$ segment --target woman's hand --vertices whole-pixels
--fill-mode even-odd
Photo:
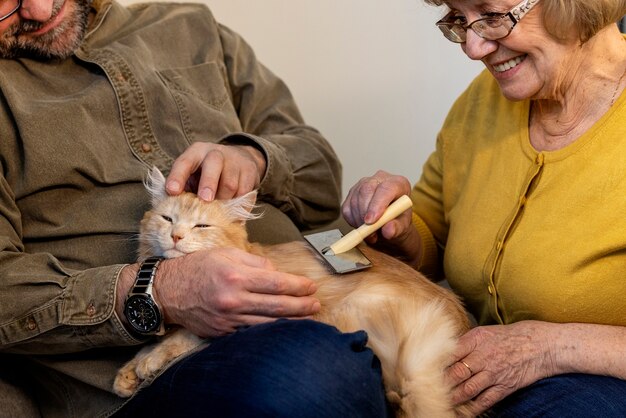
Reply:
[[[465,404],[473,414],[478,415],[518,389],[525,387],[543,378],[557,374],[555,357],[551,342],[555,329],[559,324],[535,321],[522,321],[509,325],[483,326],[472,329],[460,338],[458,348],[454,356],[454,361],[446,372],[446,377],[456,387],[453,391],[453,403],[458,404]]]
[[[354,227],[358,227],[364,223],[371,224],[376,222],[391,203],[403,195],[408,195],[411,190],[411,185],[405,177],[390,174],[384,171],[378,171],[373,176],[360,179],[350,190],[342,206],[342,214],[346,221]],[[367,243],[404,260],[411,265],[416,265],[421,255],[421,239],[412,224],[411,210],[407,210],[395,219],[385,224],[380,230],[366,238]]]
[[[242,195],[257,188],[265,173],[266,167],[265,158],[261,151],[251,145],[224,145],[211,143],[195,142],[176,159],[167,178],[166,189],[170,195],[178,195],[184,190],[195,192],[203,200],[210,201],[214,199],[227,199]]]

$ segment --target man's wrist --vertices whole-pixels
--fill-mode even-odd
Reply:
[[[221,139],[219,143],[223,145],[236,146],[243,148],[249,153],[254,160],[259,172],[260,180],[263,181],[266,173],[269,157],[266,151],[261,144],[251,138],[250,136],[241,134],[234,134]]]
[[[129,325],[124,313],[124,306],[126,298],[134,284],[139,267],[139,263],[135,263],[124,266],[120,271],[118,278],[116,292],[116,301],[115,312],[125,326]]]
[[[163,335],[165,331],[162,311],[154,297],[153,292],[153,283],[159,266],[164,258],[161,257],[149,257],[141,262],[135,281],[124,303],[124,316],[130,327],[135,332],[142,335]]]
[[[245,145],[240,146],[244,148],[248,151],[255,162],[259,173],[259,180],[263,180],[266,172],[267,166],[267,161],[265,155],[262,151],[258,146]]]

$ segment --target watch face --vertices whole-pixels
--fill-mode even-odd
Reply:
[[[149,296],[141,295],[133,295],[126,301],[125,308],[125,315],[131,326],[139,333],[153,333],[159,330],[161,322],[161,314],[154,302]]]

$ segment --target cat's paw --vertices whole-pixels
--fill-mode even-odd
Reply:
[[[168,360],[158,355],[153,355],[151,356],[147,356],[140,360],[136,366],[135,370],[138,377],[142,380],[148,380],[152,378],[157,375],[160,370],[166,365],[167,361]]]
[[[113,389],[116,394],[121,397],[127,398],[133,395],[136,391],[138,387],[142,380],[137,376],[134,367],[125,367],[121,369],[118,373],[116,377],[113,385]]]

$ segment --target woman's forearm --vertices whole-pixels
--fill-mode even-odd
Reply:
[[[567,373],[572,372],[612,376],[626,380],[626,327],[618,326],[575,323],[555,324],[554,331],[553,349],[556,368],[558,373]]]

